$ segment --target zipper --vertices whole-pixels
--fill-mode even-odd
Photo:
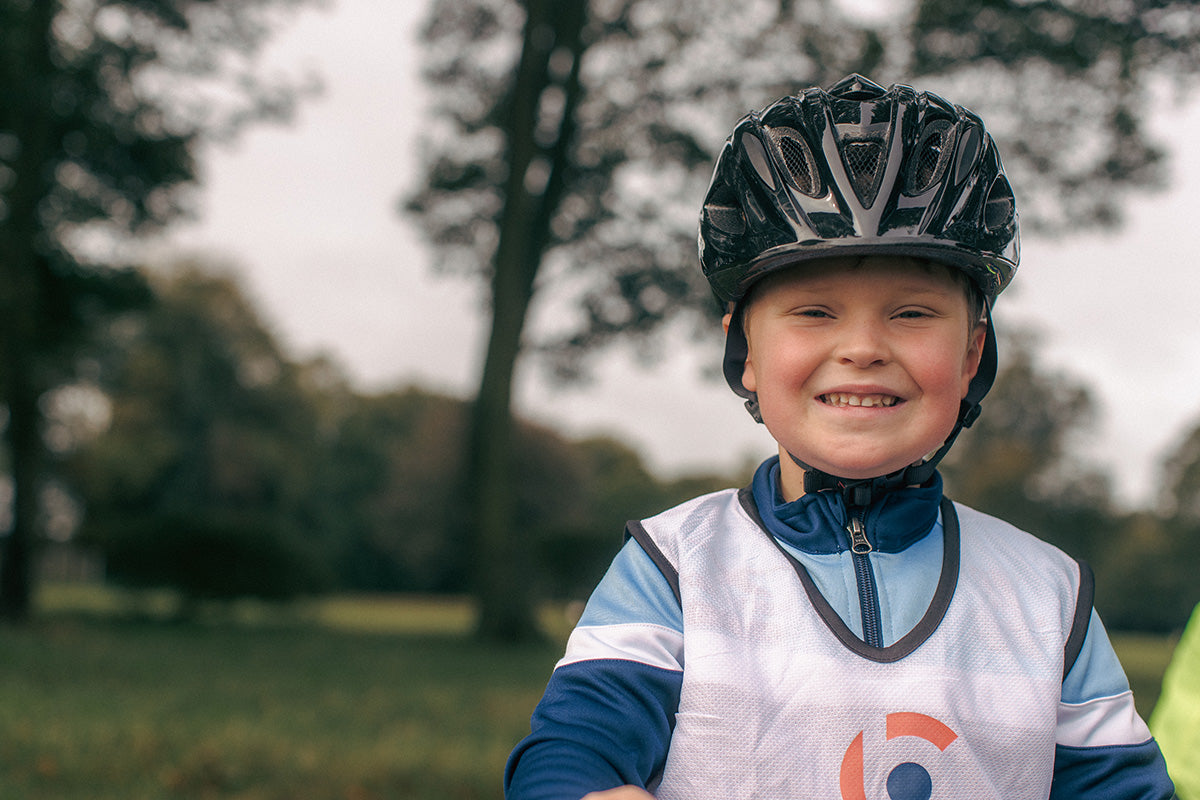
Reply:
[[[878,591],[869,556],[874,549],[866,535],[861,512],[855,509],[848,509],[849,520],[846,529],[850,536],[852,560],[854,567],[862,620],[863,640],[869,646],[880,648],[884,647],[881,630]]]

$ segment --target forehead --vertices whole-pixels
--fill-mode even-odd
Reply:
[[[804,262],[778,271],[766,277],[753,287],[751,294],[753,298],[794,290],[805,291],[824,291],[863,292],[887,289],[902,292],[948,294],[957,294],[966,299],[968,287],[966,278],[958,271],[946,265],[918,258],[894,256],[865,256],[828,258]]]

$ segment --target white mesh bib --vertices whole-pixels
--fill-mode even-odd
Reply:
[[[1065,645],[1071,630],[1080,578],[1078,565],[1056,549],[1000,521],[958,506],[961,553],[945,614],[907,654],[868,657],[846,645],[810,599],[792,563],[744,509],[736,493],[726,492],[697,499],[641,524],[663,556],[677,571],[684,629],[684,681],[669,756],[656,792],[659,798],[686,800],[809,798],[816,800],[964,800],[1045,798],[1049,795]]]

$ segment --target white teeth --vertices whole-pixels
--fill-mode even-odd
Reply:
[[[892,407],[897,401],[897,397],[888,395],[864,395],[844,393],[831,393],[822,396],[824,403],[837,407]]]

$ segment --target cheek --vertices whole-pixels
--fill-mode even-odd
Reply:
[[[960,402],[966,393],[974,371],[963,358],[947,354],[945,358],[927,359],[921,362],[918,368],[919,374],[915,375],[924,395],[935,402],[938,406],[953,410],[955,417]]]
[[[952,341],[946,340],[913,353],[914,359],[910,361],[919,376],[918,380],[927,392],[935,394],[948,403],[952,401],[956,405],[967,393],[970,383],[978,369],[978,356],[976,350],[968,349],[964,352],[964,343],[959,339]]]
[[[813,370],[810,348],[801,340],[777,336],[770,339],[765,347],[750,347],[743,375],[743,384],[748,390],[768,394],[790,394],[799,390]]]

